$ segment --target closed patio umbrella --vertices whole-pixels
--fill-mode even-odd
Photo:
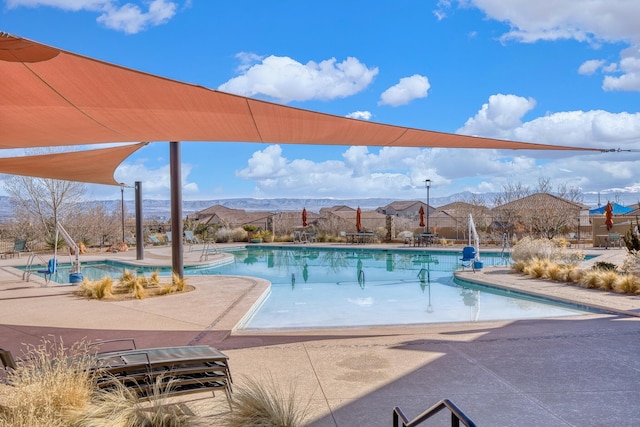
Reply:
[[[609,202],[608,202],[605,208],[605,224],[608,232],[613,226],[613,205]]]
[[[307,227],[308,223],[307,222],[307,213],[306,208],[303,208],[302,213],[302,225],[303,227]]]
[[[421,227],[425,227],[424,215],[425,215],[424,207],[422,205],[419,210],[420,220],[419,226]]]
[[[357,232],[361,232],[362,231],[361,216],[362,214],[361,209],[362,208],[358,207],[356,213],[356,226]]]

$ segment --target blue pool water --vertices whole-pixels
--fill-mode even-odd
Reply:
[[[422,250],[406,250],[400,251],[353,249],[318,249],[309,247],[281,248],[252,246],[234,252],[233,262],[227,264],[209,267],[185,268],[185,275],[239,275],[260,277],[272,281],[270,296],[242,323],[244,329],[334,327],[375,325],[393,325],[446,322],[499,320],[552,317],[584,314],[586,308],[565,305],[500,291],[495,289],[454,281],[452,272],[460,267],[460,254],[456,252],[429,252]],[[135,267],[117,262],[82,263],[82,274],[91,281],[109,275],[118,279],[126,270],[148,275],[155,270],[166,276],[171,274],[170,268]],[[507,261],[498,254],[482,253],[483,266],[504,265]],[[61,265],[55,281],[68,282],[68,265]]]

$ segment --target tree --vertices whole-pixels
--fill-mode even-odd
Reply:
[[[21,227],[27,227],[27,230],[21,230],[22,234],[38,234],[46,239],[50,239],[54,233],[57,221],[63,222],[72,217],[78,204],[84,199],[85,191],[85,184],[78,182],[30,177],[20,176],[11,176],[3,182],[4,188],[10,197],[14,207],[14,215]]]

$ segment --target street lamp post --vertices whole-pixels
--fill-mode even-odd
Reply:
[[[430,233],[429,222],[430,208],[429,193],[431,182],[430,178],[425,180],[425,184],[427,191],[427,202],[426,221],[427,233]]]
[[[122,231],[122,241],[124,244],[125,240],[125,222],[124,201],[124,191],[125,185],[126,184],[122,183],[120,184],[121,188],[121,211]]]

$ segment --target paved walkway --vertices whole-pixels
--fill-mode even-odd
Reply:
[[[268,283],[260,279],[239,277],[188,277],[188,281],[198,288],[194,292],[162,298],[120,302],[87,301],[72,296],[70,286],[43,287],[39,279],[23,282],[18,271],[6,266],[16,261],[25,262],[24,258],[0,261],[0,346],[20,354],[24,343],[37,344],[43,336],[61,337],[67,344],[82,339],[134,337],[140,347],[172,345],[209,344],[228,353],[237,388],[245,376],[266,380],[270,375],[283,385],[294,384],[300,400],[309,401],[313,426],[391,426],[393,406],[400,406],[411,418],[445,397],[455,402],[480,426],[591,426],[634,425],[640,423],[640,321],[640,299],[524,278],[497,267],[462,273],[466,278],[605,307],[615,313],[554,319],[384,327],[257,332],[233,331],[233,327],[268,289]],[[213,399],[204,394],[190,397],[189,406],[196,414],[208,417],[214,426],[219,415],[228,410],[223,395]],[[149,248],[145,253],[146,264],[170,264],[169,248]],[[622,249],[595,250],[600,259],[620,265],[626,251]],[[185,263],[198,263],[201,252],[185,250]],[[107,256],[133,261],[135,251]],[[449,425],[448,414],[442,413],[437,422],[424,425]],[[104,257],[102,253],[82,260]]]

